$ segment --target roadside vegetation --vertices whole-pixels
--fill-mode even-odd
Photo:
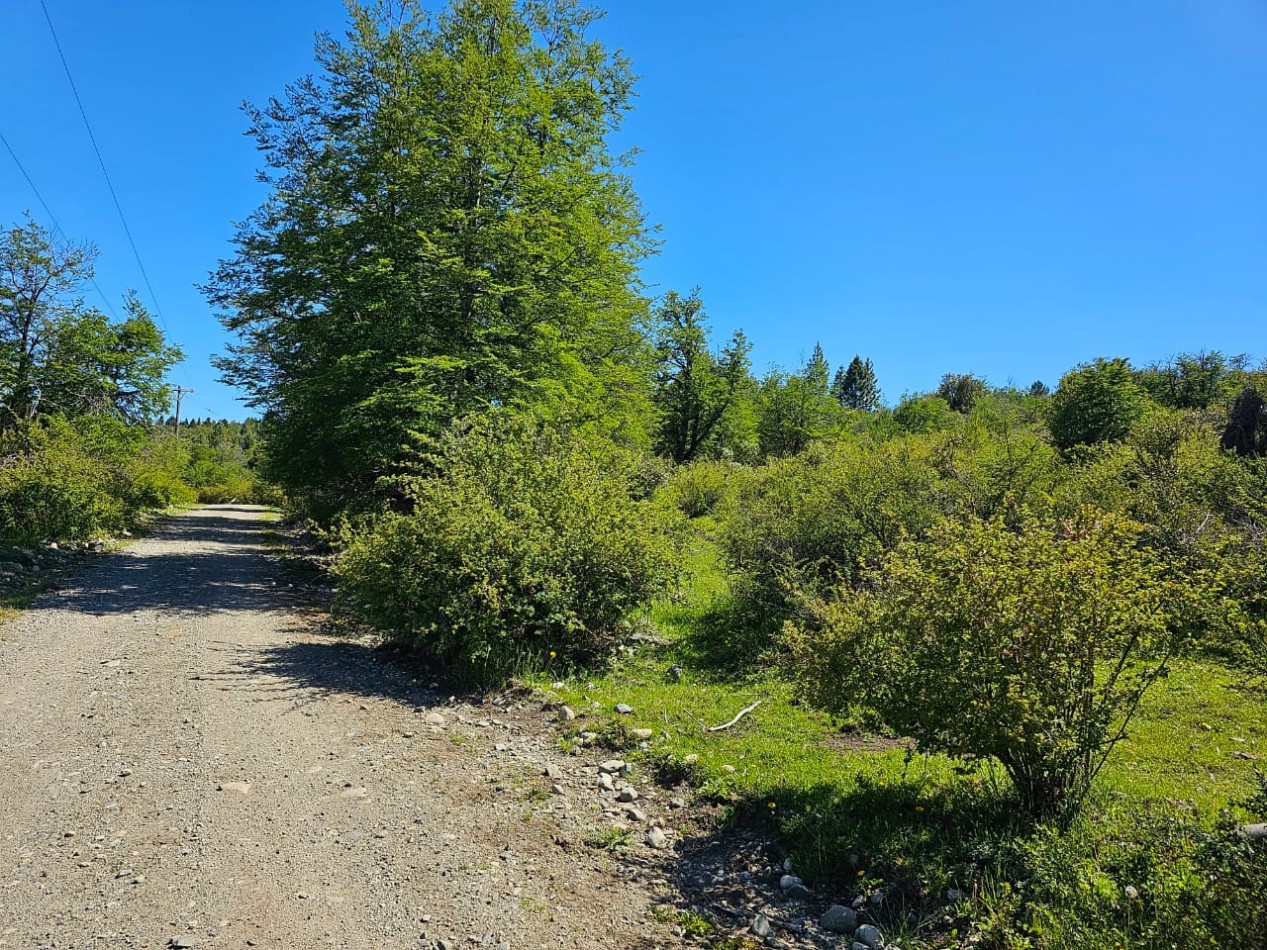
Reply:
[[[333,550],[342,616],[371,625],[466,685],[496,687],[512,676],[547,686],[584,712],[584,725],[649,769],[721,806],[724,822],[756,823],[788,847],[794,865],[825,900],[869,899],[888,941],[905,947],[1195,947],[1267,945],[1267,856],[1241,825],[1267,817],[1258,757],[1267,751],[1267,407],[1267,370],[1244,357],[1200,352],[1141,367],[1111,356],[1071,368],[1055,385],[998,386],[968,373],[948,373],[933,390],[884,401],[876,367],[859,353],[835,368],[817,345],[803,365],[754,376],[744,335],[717,344],[699,291],[646,298],[637,266],[655,247],[623,160],[606,145],[632,101],[630,64],[585,36],[595,14],[571,3],[456,0],[438,14],[406,1],[391,16],[353,5],[348,36],[318,42],[318,75],[248,114],[271,190],[205,288],[239,342],[220,367],[264,412],[258,468],[282,488],[293,516],[310,519]],[[653,731],[644,748],[628,739],[633,726]]]
[[[124,534],[138,527],[149,512],[179,504],[219,500],[278,500],[252,471],[257,440],[255,424],[203,421],[185,425],[179,439],[165,415],[171,403],[170,370],[182,357],[134,294],[122,301],[122,315],[112,318],[86,303],[81,293],[92,280],[95,248],[61,239],[29,218],[0,233],[0,542],[23,547],[42,541],[80,541]]]

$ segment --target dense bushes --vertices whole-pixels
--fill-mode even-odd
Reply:
[[[730,462],[702,460],[682,466],[675,470],[660,490],[658,495],[689,518],[697,518],[714,513],[749,471],[746,467]]]
[[[875,712],[883,722],[925,749],[968,759],[993,758],[1004,765],[1025,810],[1036,816],[1066,817],[1082,797],[1146,687],[1161,673],[1189,619],[1184,609],[1192,594],[1166,576],[1157,561],[1139,546],[1140,527],[1104,513],[1085,512],[1076,520],[1056,525],[1027,524],[1017,532],[998,521],[942,524],[924,541],[908,541],[897,547],[860,589],[843,589],[834,598],[813,602],[817,622],[789,630],[805,689],[820,705],[840,711],[854,704]]]
[[[56,419],[9,438],[0,467],[0,536],[11,539],[82,538],[104,533],[117,533],[134,525],[145,510],[193,500],[195,496],[181,479],[184,458],[179,446],[167,436],[152,437],[149,433],[103,417],[84,417],[73,424]]]
[[[1239,829],[1237,816],[1229,810],[1212,824],[1166,804],[1146,809],[1120,807],[1078,823],[1071,833],[1062,835],[1048,828],[1020,844],[1023,877],[1028,881],[1027,931],[1039,947],[1165,947],[1177,950],[1201,950],[1212,947],[1267,947],[1267,910],[1261,898],[1267,891],[1267,858],[1263,842],[1252,841]],[[1261,793],[1244,805],[1259,821],[1267,818],[1267,794]]]
[[[593,659],[611,647],[629,613],[666,588],[673,577],[676,539],[660,507],[634,498],[635,457],[603,440],[541,427],[530,419],[481,421],[446,434],[428,460],[430,472],[401,481],[409,510],[384,516],[352,540],[338,568],[344,603],[388,634],[445,663],[459,677],[489,681],[525,663]]]
[[[924,531],[936,519],[939,480],[931,461],[931,443],[912,439],[874,444],[847,442],[818,446],[803,455],[770,463],[741,485],[722,529],[722,548],[746,595],[769,607],[786,608],[791,588],[818,589],[849,580],[857,571],[904,538]]]

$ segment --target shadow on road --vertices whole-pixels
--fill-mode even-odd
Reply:
[[[111,554],[67,582],[65,590],[49,604],[55,608],[100,615],[151,610],[203,613],[243,612],[270,613],[294,609],[298,593],[269,555],[263,536],[269,525],[255,516],[264,509],[239,506],[215,506],[163,520],[149,538],[124,551]]]

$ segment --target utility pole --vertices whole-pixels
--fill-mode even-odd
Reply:
[[[176,439],[179,439],[180,433],[180,419],[181,403],[182,399],[185,394],[191,394],[196,391],[191,388],[184,388],[180,386],[173,387],[176,397],[176,403],[174,423],[174,430]]]

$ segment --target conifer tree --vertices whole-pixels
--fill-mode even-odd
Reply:
[[[832,394],[843,407],[871,412],[880,407],[880,393],[871,359],[864,360],[856,354],[849,366],[838,370],[832,385]]]

